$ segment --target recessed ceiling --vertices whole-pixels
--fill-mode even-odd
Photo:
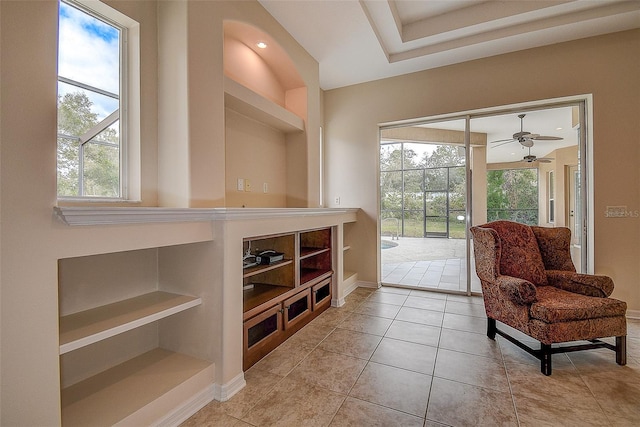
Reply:
[[[515,51],[640,27],[640,1],[610,0],[531,1],[459,0],[422,1],[408,0],[338,0],[334,1],[302,0],[291,1],[275,0],[258,0],[266,9],[319,63],[321,88],[326,90]]]

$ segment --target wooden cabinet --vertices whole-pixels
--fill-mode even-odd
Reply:
[[[272,236],[262,236],[245,239],[243,250],[243,297],[244,319],[244,352],[243,369],[247,369],[331,305],[333,275],[332,228],[315,229]],[[273,251],[282,258],[268,264],[253,265],[256,261],[252,257],[265,251]]]

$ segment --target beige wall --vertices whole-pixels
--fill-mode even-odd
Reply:
[[[640,218],[605,218],[604,213],[606,205],[627,205],[629,210],[640,209],[640,176],[638,144],[640,104],[640,63],[634,53],[640,51],[640,30],[630,31],[523,51],[383,80],[327,91],[324,97],[325,134],[328,170],[325,199],[331,207],[336,196],[340,197],[342,207],[349,206],[360,207],[364,211],[358,223],[358,243],[351,245],[360,252],[359,279],[375,282],[379,280],[375,259],[379,256],[377,236],[378,124],[413,118],[473,110],[532,101],[587,94],[593,94],[593,129],[595,256],[595,272],[612,276],[616,282],[615,296],[627,301],[630,309],[640,311],[640,247],[637,242],[640,235]]]
[[[228,109],[226,109],[226,207],[286,207],[286,197],[287,175],[286,165],[287,151],[285,135],[283,133]],[[245,188],[248,179],[251,185],[250,191],[237,191],[237,178],[245,179]],[[263,186],[266,182],[269,192],[263,192]]]
[[[58,334],[58,259],[210,241],[215,231],[209,223],[141,224],[137,225],[68,227],[52,216],[56,202],[56,85],[57,0],[0,2],[1,83],[0,160],[0,240],[1,244],[0,369],[0,425],[54,425],[60,422],[60,368]],[[277,40],[294,61],[308,89],[306,130],[308,136],[303,142],[305,156],[317,162],[320,101],[317,62],[256,2],[193,1],[171,2],[107,0],[108,4],[139,22],[141,34],[141,205],[181,207],[225,206],[225,120],[222,57],[224,19],[234,19],[258,26]],[[222,316],[222,286],[225,270],[215,263],[203,278],[212,288],[204,298],[213,298],[202,315]],[[310,167],[300,167],[295,171],[305,186],[298,191],[305,205],[317,199],[319,182],[316,163]],[[193,352],[220,358],[222,332],[213,325],[207,349],[194,348]],[[216,379],[228,381],[235,365],[226,372],[217,372]],[[206,246],[196,251],[201,255],[213,249]],[[174,345],[171,338],[158,337]],[[188,245],[184,252],[195,250]]]

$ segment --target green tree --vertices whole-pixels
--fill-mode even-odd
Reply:
[[[538,183],[537,170],[533,169],[508,169],[487,171],[487,210],[489,220],[508,219],[529,224],[538,224]]]
[[[119,165],[119,141],[117,125],[105,129],[81,147],[79,138],[99,123],[99,117],[92,109],[93,104],[86,94],[82,92],[72,92],[58,98],[58,129],[57,152],[58,196],[81,196],[118,197],[120,192]],[[79,183],[81,174],[81,164],[84,191],[81,195]],[[82,151],[82,159],[79,158]]]

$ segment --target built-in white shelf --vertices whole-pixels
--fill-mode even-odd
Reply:
[[[201,304],[201,298],[175,294],[159,291],[155,291],[147,294],[61,317],[60,322],[60,354],[66,353],[131,330],[172,315],[191,308]]]
[[[255,92],[230,78],[225,76],[224,84],[225,96],[225,107],[229,108],[239,113],[287,133],[292,132],[300,132],[304,131],[304,120],[292,112],[277,104],[267,99]]]
[[[162,418],[169,419],[173,413],[189,404],[194,406],[198,397],[203,401],[211,400],[211,396],[205,396],[214,380],[214,365],[210,362],[162,349],[157,348],[62,390],[62,426],[75,426],[151,425],[158,423],[158,414],[165,414]]]

